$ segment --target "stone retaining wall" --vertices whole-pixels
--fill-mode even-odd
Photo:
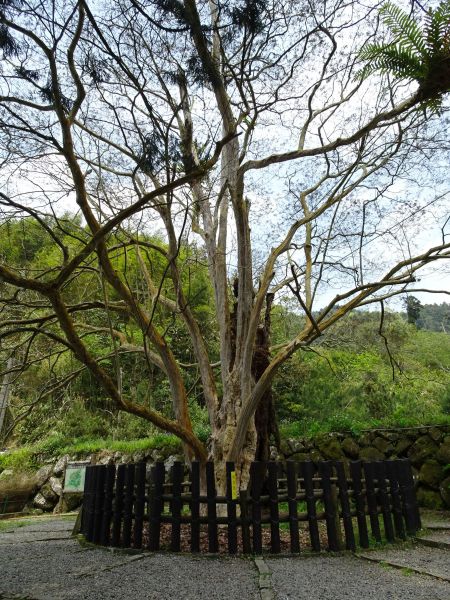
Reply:
[[[436,509],[450,508],[450,425],[429,427],[365,431],[358,435],[350,433],[340,433],[322,434],[313,439],[297,440],[291,439],[281,440],[281,455],[272,447],[272,458],[279,458],[287,460],[341,460],[346,461],[359,459],[364,460],[378,460],[408,457],[412,463],[417,487],[417,495],[420,506]]]

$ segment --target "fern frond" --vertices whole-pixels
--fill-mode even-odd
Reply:
[[[376,71],[387,72],[392,72],[395,78],[409,78],[419,80],[423,79],[426,75],[423,62],[413,53],[397,44],[384,45],[378,44],[370,44],[361,52],[360,57],[367,62],[364,68],[356,74],[358,79],[364,79]]]
[[[380,10],[384,22],[396,38],[396,42],[406,50],[410,50],[425,57],[427,53],[426,43],[423,34],[415,20],[413,19],[399,7],[388,1]]]
[[[425,18],[425,36],[428,52],[435,53],[450,52],[450,0],[446,0],[440,4],[436,10],[430,9]]]

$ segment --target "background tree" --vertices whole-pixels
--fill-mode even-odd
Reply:
[[[445,235],[430,248],[417,236],[416,248],[405,233],[428,208],[439,219],[446,192],[439,182],[439,150],[448,140],[444,127],[418,109],[424,102],[423,85],[416,89],[381,78],[378,87],[354,78],[360,67],[359,49],[378,34],[377,7],[355,1],[329,4],[278,0],[210,1],[123,0],[100,7],[87,1],[42,3],[7,0],[1,5],[2,87],[0,101],[3,231],[14,218],[32,220],[54,249],[53,260],[25,269],[5,258],[0,265],[4,320],[1,324],[4,356],[22,347],[16,374],[28,369],[30,350],[42,348],[41,360],[48,360],[41,340],[50,339],[61,355],[69,353],[100,385],[117,409],[143,418],[182,439],[187,459],[235,460],[244,484],[256,449],[255,414],[281,366],[299,350],[306,349],[354,308],[385,300],[407,290],[423,267],[449,256],[450,247]],[[298,329],[274,348],[262,373],[252,376],[258,333],[270,308],[267,299],[290,292],[303,316]],[[166,380],[174,411],[170,417],[160,413],[149,398],[138,399],[122,385],[125,353],[141,352],[150,372],[158,368]],[[187,382],[177,336],[172,338],[166,320],[172,318],[189,338],[212,431],[208,449],[193,430],[189,408]],[[211,343],[201,315],[195,312],[190,284],[191,255],[182,249],[202,245],[194,260],[204,262],[209,272],[217,330],[217,345]],[[67,199],[77,208],[81,225],[69,229],[61,214]],[[418,163],[421,167],[419,184],[434,180],[426,194],[414,194]],[[428,98],[440,99],[447,86],[430,89]],[[93,300],[84,293],[92,280],[99,283]],[[237,280],[235,301],[228,282]],[[222,488],[224,473],[218,469],[218,485]],[[220,376],[213,370],[217,351]]]

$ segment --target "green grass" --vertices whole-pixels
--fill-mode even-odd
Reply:
[[[80,456],[104,450],[129,454],[161,448],[167,448],[174,452],[181,452],[181,443],[175,436],[164,434],[157,434],[147,438],[126,441],[106,439],[76,439],[67,444],[67,439],[63,439],[59,436],[50,437],[38,443],[13,450],[5,454],[0,455],[0,470],[9,469],[24,471],[35,469],[47,459],[54,458],[66,454]]]
[[[19,520],[13,519],[15,520],[0,520],[0,533],[2,533],[6,531],[10,531],[17,528],[23,527],[32,523],[29,519],[25,520]]]
[[[450,415],[440,415],[430,418],[425,424],[421,417],[393,417],[380,420],[375,419],[364,421],[355,420],[343,415],[321,421],[308,421],[285,422],[280,423],[280,434],[282,438],[313,438],[319,434],[323,433],[340,432],[348,432],[357,435],[366,430],[376,429],[391,428],[422,427],[437,425],[450,425]]]

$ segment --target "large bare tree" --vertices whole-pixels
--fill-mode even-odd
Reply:
[[[439,173],[446,136],[444,119],[426,104],[442,97],[450,83],[434,74],[433,87],[375,75],[366,81],[361,73],[361,47],[389,35],[379,17],[380,5],[352,0],[239,0],[121,0],[109,3],[18,0],[5,0],[0,7],[0,41],[3,51],[0,104],[3,231],[11,218],[30,218],[45,231],[61,254],[57,264],[37,272],[0,262],[4,319],[0,324],[3,349],[23,348],[13,370],[20,373],[40,339],[48,339],[90,371],[119,409],[139,416],[182,439],[187,459],[235,460],[244,484],[257,444],[255,417],[280,366],[297,350],[306,348],[350,310],[406,291],[423,267],[450,256],[444,220],[441,239],[411,238],[409,226],[440,216],[445,192]],[[185,292],[181,244],[194,241],[203,247],[212,284],[220,350],[220,376],[213,368],[208,342]],[[208,450],[192,431],[183,367],[156,318],[159,305],[181,319],[189,333],[213,436]],[[148,403],[135,403],[120,387],[120,360],[125,352],[142,352],[168,379],[173,405],[173,419],[161,415]],[[292,293],[304,315],[304,327],[268,354],[268,330],[271,303],[284,293]],[[89,311],[105,311],[105,326],[89,329],[89,335],[111,335],[117,369],[116,378],[86,342]],[[86,273],[96,273],[102,281],[102,294],[93,301],[79,300],[73,289]],[[140,284],[131,281],[113,258],[132,252],[140,267]],[[140,329],[143,343],[138,346],[107,315],[122,313]],[[70,231],[62,215],[64,206],[76,206],[86,224]],[[154,278],[149,250],[159,252],[165,263],[166,287]],[[158,231],[161,243],[148,236]],[[265,363],[254,364],[262,352]]]

